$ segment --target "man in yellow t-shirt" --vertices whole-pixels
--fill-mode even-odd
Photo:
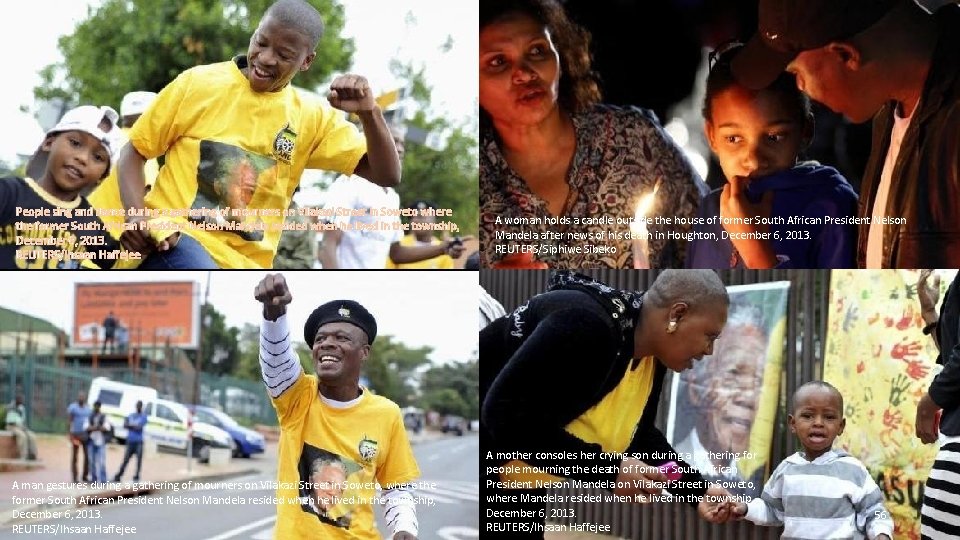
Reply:
[[[277,249],[285,213],[304,168],[323,169],[361,176],[382,187],[399,184],[400,166],[390,131],[365,77],[342,74],[331,83],[328,104],[290,87],[295,74],[310,69],[323,28],[322,16],[305,0],[278,0],[268,9],[251,39],[247,53],[227,62],[190,68],[165,87],[128,135],[131,143],[122,150],[119,162],[120,189],[125,208],[146,209],[143,215],[126,215],[128,225],[135,225],[121,235],[121,242],[130,249],[148,254],[141,269],[214,268],[270,268]],[[165,163],[152,190],[144,197],[143,165],[145,160],[165,154]],[[362,136],[340,111],[357,114],[363,127]],[[183,232],[174,248],[167,241],[177,231]]]
[[[382,500],[393,540],[415,540],[418,527],[411,483],[421,475],[405,432],[400,408],[388,399],[375,395],[359,385],[360,370],[378,330],[373,316],[360,304],[349,299],[324,303],[311,313],[304,327],[304,340],[311,345],[316,375],[305,375],[291,343],[285,308],[293,298],[282,275],[269,274],[257,285],[254,297],[264,305],[260,344],[260,360],[263,379],[278,415],[281,430],[278,457],[277,521],[274,538],[379,539],[372,508],[377,484],[383,488]]]

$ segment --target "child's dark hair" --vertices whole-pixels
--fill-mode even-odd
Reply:
[[[720,93],[730,87],[740,85],[732,73],[730,63],[743,47],[741,43],[731,43],[726,45],[722,45],[710,55],[711,67],[707,78],[706,91],[702,113],[704,118],[708,121],[712,121],[712,101]],[[784,70],[774,82],[763,90],[776,92],[783,97],[788,109],[796,112],[796,117],[802,125],[811,113],[811,106],[809,98],[797,87],[794,75]]]
[[[264,17],[268,15],[278,22],[295,29],[309,39],[311,45],[310,50],[315,50],[324,30],[324,25],[320,13],[310,4],[304,0],[277,0],[268,9]]]
[[[803,389],[815,387],[828,390],[836,395],[840,404],[840,414],[843,415],[843,396],[837,388],[831,384],[825,381],[816,380],[814,381],[810,381],[797,388],[793,395],[791,402],[791,411],[795,412],[798,407],[798,397]]]

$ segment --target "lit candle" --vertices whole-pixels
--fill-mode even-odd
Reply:
[[[655,203],[655,196],[660,186],[662,179],[661,177],[656,183],[652,192],[640,198],[636,210],[633,221],[630,226],[631,236],[633,239],[633,257],[634,261],[633,268],[638,269],[646,269],[650,268],[649,261],[649,233],[647,227],[647,222],[648,216]]]

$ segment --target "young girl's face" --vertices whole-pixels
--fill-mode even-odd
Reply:
[[[42,149],[49,152],[45,176],[40,181],[41,186],[52,195],[62,200],[73,200],[81,190],[100,181],[106,172],[110,161],[109,153],[97,138],[85,132],[79,131],[68,131],[57,134],[43,142]]]
[[[725,177],[729,179],[736,177],[755,178],[790,168],[794,165],[808,137],[807,120],[800,118],[796,110],[789,107],[784,96],[771,90],[751,91],[735,84],[715,94],[710,105],[710,118],[706,123],[706,133],[711,148],[717,157]]]

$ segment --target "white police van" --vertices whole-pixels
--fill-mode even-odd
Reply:
[[[186,452],[188,445],[189,412],[186,406],[172,401],[160,399],[156,389],[114,381],[103,377],[93,379],[88,395],[88,404],[101,401],[101,410],[107,417],[114,428],[114,435],[117,439],[125,440],[128,432],[123,426],[126,416],[136,411],[136,401],[143,401],[143,412],[147,415],[148,421],[144,429],[144,440],[156,442],[157,446]],[[236,443],[228,433],[220,428],[203,422],[193,421],[193,456],[205,461],[209,459],[209,448],[228,448],[233,452]]]

